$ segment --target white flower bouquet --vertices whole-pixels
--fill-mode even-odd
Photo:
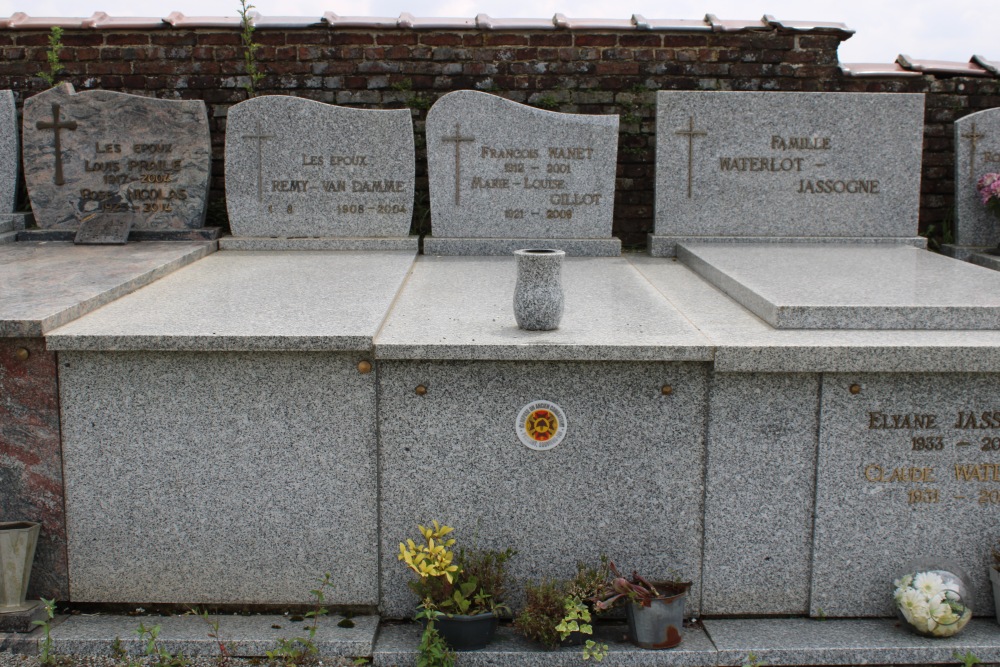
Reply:
[[[965,602],[969,595],[962,577],[948,570],[927,568],[914,570],[895,580],[894,600],[900,616],[919,634],[931,637],[950,637],[961,631],[972,617],[972,611]]]

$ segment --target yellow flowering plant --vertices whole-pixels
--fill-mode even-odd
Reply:
[[[511,549],[502,551],[471,549],[454,550],[456,539],[452,536],[453,528],[434,520],[430,526],[418,525],[421,541],[409,539],[399,545],[398,559],[419,577],[409,582],[410,587],[422,601],[420,605],[424,610],[435,610],[448,615],[473,615],[490,612],[500,612],[508,609],[502,603],[506,563],[516,553]]]

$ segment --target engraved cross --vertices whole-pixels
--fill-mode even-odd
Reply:
[[[262,181],[262,145],[264,140],[274,138],[274,135],[263,135],[259,119],[256,122],[256,135],[243,135],[242,138],[247,139],[253,139],[257,140],[257,179],[258,201],[262,203],[262,194],[263,190]]]
[[[689,145],[688,156],[688,174],[687,197],[691,199],[692,195],[693,163],[693,142],[696,137],[702,137],[707,136],[707,131],[695,130],[695,122],[693,116],[689,116],[689,125],[687,130],[676,131],[675,135],[687,136]]]
[[[51,128],[54,132],[54,142],[55,164],[54,183],[61,186],[65,183],[64,178],[62,160],[60,134],[60,130],[65,129],[73,131],[77,129],[77,121],[61,121],[60,118],[61,109],[59,103],[52,103],[51,107],[53,116],[52,121],[36,121],[36,128],[42,130]]]
[[[975,160],[977,143],[979,139],[985,138],[985,135],[977,131],[975,122],[972,122],[970,132],[961,135],[962,137],[970,140],[969,171],[969,178],[973,180],[975,179]]]
[[[455,206],[460,205],[460,147],[461,143],[474,141],[475,137],[465,137],[461,135],[460,128],[460,123],[455,123],[455,134],[442,137],[443,141],[455,143]]]

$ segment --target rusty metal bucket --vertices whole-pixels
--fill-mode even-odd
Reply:
[[[34,605],[26,605],[26,597],[31,570],[41,525],[33,522],[0,522],[0,614],[23,611]]]
[[[669,597],[652,599],[649,603],[649,607],[637,602],[631,602],[625,607],[632,641],[642,649],[668,649],[678,646],[682,640],[684,610],[686,591]]]

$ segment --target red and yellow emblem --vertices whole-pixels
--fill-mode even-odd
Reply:
[[[545,401],[536,401],[522,408],[516,421],[517,434],[522,443],[532,449],[541,450],[551,449],[561,442],[566,433],[566,421],[564,413],[558,405]]]

